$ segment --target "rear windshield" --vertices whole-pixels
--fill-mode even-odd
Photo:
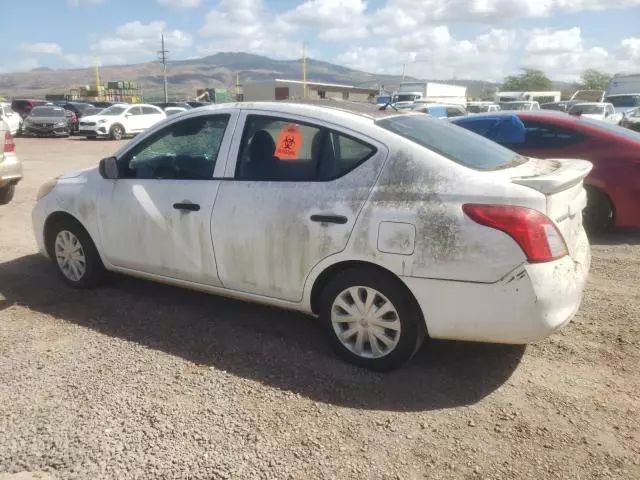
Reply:
[[[64,117],[66,116],[64,108],[58,107],[51,107],[44,106],[40,107],[34,107],[31,111],[30,116],[37,117]]]
[[[442,120],[423,115],[407,115],[405,116],[391,116],[376,121],[377,125],[416,143],[457,163],[478,170],[487,171],[512,167],[526,162],[527,159],[500,145],[466,129]]]

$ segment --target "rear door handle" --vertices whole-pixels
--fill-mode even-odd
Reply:
[[[310,219],[314,222],[325,223],[346,224],[348,220],[347,217],[339,215],[311,215]]]
[[[200,205],[194,203],[188,202],[182,202],[180,203],[175,203],[173,204],[173,208],[178,210],[193,211],[199,211],[200,209]]]

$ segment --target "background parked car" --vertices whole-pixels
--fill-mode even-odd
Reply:
[[[174,102],[151,102],[150,105],[153,105],[158,107],[164,110],[168,107],[178,107],[186,109],[190,109],[192,108],[190,104],[187,102],[183,102],[178,101]]]
[[[595,102],[585,102],[583,103],[578,103],[570,107],[567,113],[571,115],[594,119],[618,125],[624,116],[621,112],[616,112],[613,105],[609,103]]]
[[[500,102],[501,110],[506,111],[537,111],[541,109],[540,104],[536,101],[512,101],[508,102]]]
[[[84,116],[93,116],[98,114],[104,110],[106,108],[93,106],[88,108],[84,110]]]
[[[84,102],[71,102],[63,101],[61,102],[54,102],[56,105],[61,107],[68,111],[73,112],[74,116],[73,128],[72,133],[77,132],[79,125],[79,119],[86,115],[85,111],[89,108],[93,108],[92,104]]]
[[[625,127],[636,131],[640,131],[640,107],[625,113],[621,121],[620,125]]]
[[[545,159],[562,158],[587,159],[595,166],[585,181],[588,197],[588,202],[584,217],[585,226],[592,232],[601,232],[611,225],[621,227],[640,227],[640,210],[638,206],[640,193],[640,134],[618,126],[592,119],[572,116],[556,112],[514,112],[510,113],[482,114],[452,120],[456,124],[495,141],[523,155]]]
[[[12,109],[10,104],[5,102],[0,102],[0,120],[4,121],[8,126],[9,130],[14,137],[20,130],[22,122],[22,119],[20,115]]]
[[[182,107],[166,107],[165,109],[164,107],[164,112],[169,116],[174,114],[179,113],[186,111],[187,111],[187,109]]]
[[[184,103],[186,103],[193,108],[197,108],[199,107],[211,105],[211,103],[209,103],[198,101],[188,101]]]
[[[551,110],[556,111],[567,112],[570,107],[581,102],[580,100],[567,100],[569,101],[550,102],[544,103],[540,105],[540,109],[545,110]]]
[[[448,118],[467,115],[467,112],[465,108],[459,105],[435,103],[420,102],[418,101],[412,105],[410,109],[415,112],[427,113],[432,116],[438,118]]]
[[[7,123],[0,119],[0,205],[6,205],[13,199],[17,183],[22,179],[23,173],[22,166],[15,152],[15,144]]]
[[[12,110],[16,112],[24,119],[31,111],[35,106],[53,105],[52,102],[42,100],[22,99],[12,100],[11,106]]]
[[[94,107],[107,108],[118,103],[119,102],[105,101],[92,101],[91,103]]]
[[[80,127],[79,134],[91,138],[110,138],[118,141],[126,136],[134,135],[143,131],[158,122],[166,118],[166,114],[159,107],[147,104],[127,105],[129,104],[117,104],[105,109],[97,115],[83,117],[80,122]]]
[[[33,108],[24,120],[23,125],[22,133],[26,135],[43,136],[57,136],[68,137],[71,133],[71,120],[67,115],[67,111],[61,107],[52,106],[37,106]]]

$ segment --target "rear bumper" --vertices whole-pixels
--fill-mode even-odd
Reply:
[[[23,175],[23,168],[19,159],[15,153],[9,152],[10,153],[5,153],[3,158],[0,162],[0,188],[8,184],[14,184],[21,180]]]
[[[571,320],[580,306],[591,262],[591,255],[587,237],[583,229],[573,258],[568,256],[552,262],[536,264],[525,263],[498,282],[490,284],[422,279],[407,277],[402,278],[414,295],[422,310],[429,334],[432,338],[514,344],[525,344],[537,341],[546,337],[563,326]]]

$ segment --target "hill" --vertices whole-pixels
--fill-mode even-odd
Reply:
[[[243,53],[223,52],[201,58],[168,62],[168,86],[170,97],[175,98],[193,97],[197,88],[234,87],[237,73],[240,84],[256,81],[279,78],[294,79],[301,79],[301,64],[299,60],[278,60],[258,55]],[[83,85],[95,84],[95,72],[93,68],[55,70],[39,68],[26,72],[0,74],[0,94],[17,97],[42,97],[47,93],[68,93],[70,89]],[[373,74],[318,60],[307,59],[307,78],[311,81],[319,81],[377,88],[383,86],[390,91],[401,82],[401,76]],[[102,82],[121,80],[135,81],[141,83],[145,99],[159,98],[162,94],[162,71],[159,62],[151,62],[129,65],[112,65],[99,68]],[[495,88],[498,84],[488,82],[469,80],[458,80],[454,83],[469,87],[469,96],[476,96],[488,88]],[[451,79],[438,81],[452,83]],[[417,79],[410,77],[405,77],[408,81]]]

